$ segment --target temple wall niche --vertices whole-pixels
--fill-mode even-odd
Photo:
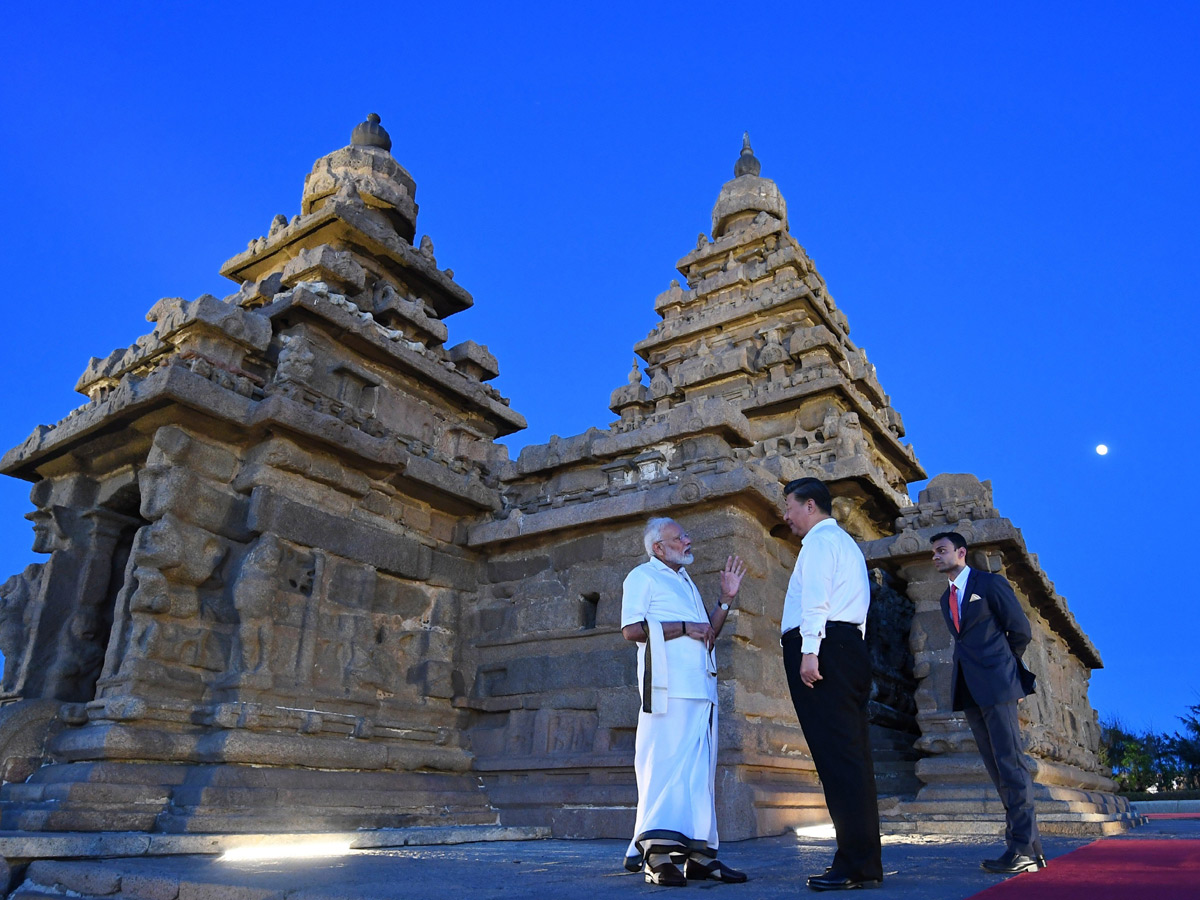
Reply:
[[[27,516],[34,525],[34,551],[50,555],[46,562],[29,566],[24,572],[9,579],[0,591],[4,603],[0,631],[5,656],[4,695],[45,698],[73,702],[90,700],[99,674],[113,621],[114,602],[137,529],[145,523],[138,516],[137,468],[127,464],[95,477],[76,472],[42,480],[30,493],[36,509]]]

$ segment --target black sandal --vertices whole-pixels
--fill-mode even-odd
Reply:
[[[686,886],[687,879],[677,866],[673,862],[667,861],[654,866],[647,862],[644,867],[645,879],[647,883],[663,886]]]
[[[726,883],[742,883],[748,880],[747,875],[743,872],[730,868],[718,860],[714,859],[707,863],[696,861],[689,857],[685,864],[685,877],[689,880],[700,880],[709,879]]]

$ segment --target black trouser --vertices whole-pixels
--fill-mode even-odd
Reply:
[[[837,849],[832,866],[835,875],[867,879],[883,879],[878,809],[869,737],[867,708],[871,684],[871,664],[866,644],[857,627],[827,623],[827,633],[821,644],[818,660],[821,678],[811,689],[801,681],[802,638],[798,635],[783,638],[783,658],[792,700],[822,784],[827,806],[836,831]]]
[[[1032,780],[1024,762],[1017,705],[1016,700],[989,706],[969,706],[963,710],[986,768],[996,788],[1006,812],[1006,846],[1024,855],[1041,855],[1041,843],[1036,823]]]

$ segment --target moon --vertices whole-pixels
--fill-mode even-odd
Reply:
[[[1097,454],[1102,456],[1107,455],[1109,448],[1104,444],[1100,444],[1096,446],[1095,451]]]

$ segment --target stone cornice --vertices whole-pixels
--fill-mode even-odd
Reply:
[[[643,518],[650,514],[664,515],[675,509],[693,507],[717,500],[728,502],[734,495],[745,494],[772,510],[777,510],[782,502],[782,487],[776,479],[755,465],[744,465],[722,473],[709,474],[703,479],[687,477],[686,471],[677,481],[664,480],[643,490],[631,490],[611,496],[599,496],[583,503],[571,503],[528,514],[513,509],[506,518],[477,523],[468,529],[468,547],[477,548],[579,526],[585,522],[590,526],[623,519]]]
[[[153,428],[171,421],[190,419],[196,412],[247,430],[251,435],[281,429],[319,444],[343,457],[359,458],[365,464],[392,471],[395,479],[411,482],[467,505],[468,509],[499,509],[498,492],[482,483],[478,471],[463,463],[457,472],[446,463],[410,451],[393,438],[372,436],[335,417],[312,409],[302,403],[277,394],[257,401],[240,395],[181,365],[169,365],[156,370],[143,379],[124,381],[101,401],[83,406],[54,427],[40,426],[19,446],[9,451],[0,462],[0,472],[31,481],[39,480],[38,467],[102,435],[137,428],[138,421],[172,404],[178,404],[161,421],[156,419]]]
[[[503,476],[507,481],[583,462],[601,462],[635,450],[645,449],[657,444],[703,433],[717,433],[728,439],[732,446],[750,446],[753,442],[752,427],[744,415],[728,403],[715,397],[679,404],[660,416],[652,416],[636,430],[615,433],[594,428],[580,435],[523,448],[517,460]]]

